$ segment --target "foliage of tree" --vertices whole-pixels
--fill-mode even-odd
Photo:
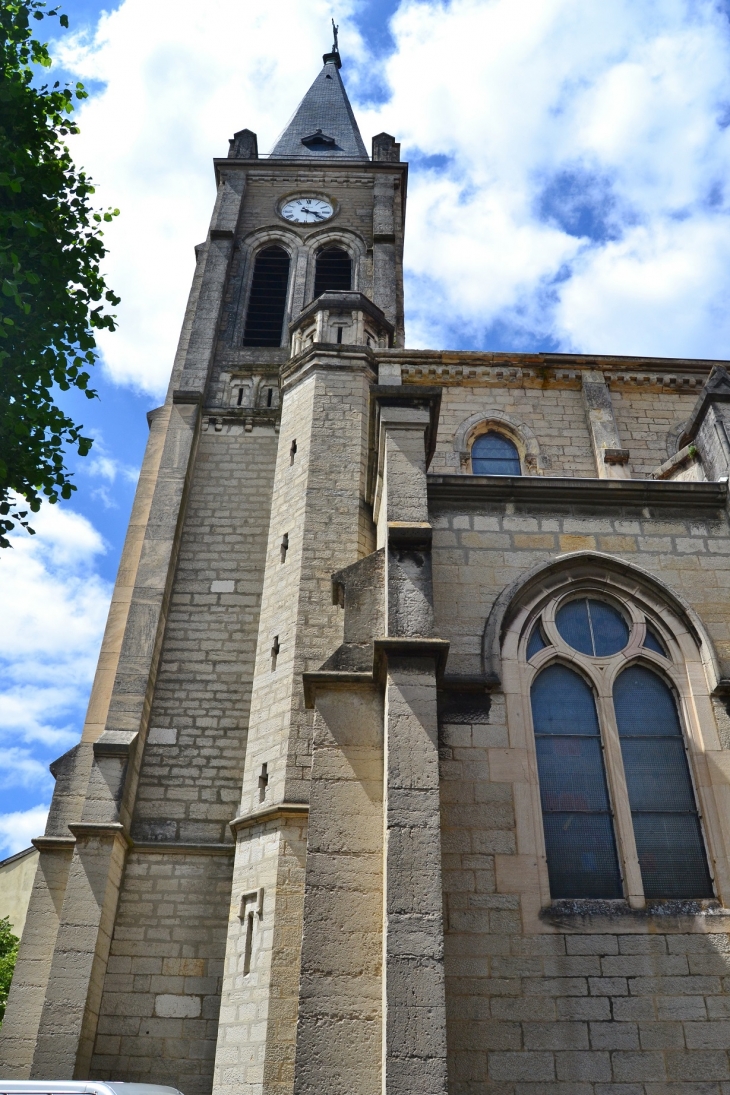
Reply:
[[[6,917],[0,920],[0,1026],[3,1020],[11,982],[17,957],[20,939],[12,933],[10,920]]]
[[[72,119],[73,101],[88,97],[83,86],[33,86],[34,75],[52,64],[48,47],[33,37],[35,21],[58,15],[58,7],[44,11],[44,0],[0,0],[0,547],[8,546],[7,532],[19,525],[31,532],[28,511],[37,512],[43,495],[52,503],[76,490],[64,461],[65,450],[74,446],[79,455],[87,455],[93,441],[56,403],[57,392],[77,388],[93,399],[97,394],[89,386],[89,367],[95,363],[95,331],[116,328],[115,317],[108,310],[120,301],[107,286],[99,266],[106,253],[101,225],[117,214],[118,210],[95,211],[88,200],[95,190],[85,172],[76,168],[63,139],[79,131]],[[59,15],[60,25],[68,27],[67,16]]]

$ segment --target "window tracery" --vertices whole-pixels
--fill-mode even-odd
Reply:
[[[667,619],[626,595],[607,594],[601,583],[582,582],[584,586],[541,597],[521,629],[520,650],[529,696],[550,898],[626,898],[637,907],[649,899],[705,899],[714,896],[702,823],[683,726],[682,681],[687,676],[680,644],[667,626]]]

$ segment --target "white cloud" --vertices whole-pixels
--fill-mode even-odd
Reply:
[[[31,839],[43,834],[49,807],[45,805],[38,805],[26,810],[0,814],[0,857],[5,858],[30,846]]]
[[[393,23],[399,48],[386,67],[394,95],[377,119],[402,137],[407,152],[451,157],[446,169],[412,174],[407,249],[410,289],[409,344],[440,345],[449,328],[470,331],[477,342],[492,324],[500,324],[512,340],[548,338],[563,349],[690,356],[725,356],[730,326],[720,305],[730,289],[730,207],[722,190],[730,167],[730,130],[717,123],[728,111],[730,59],[729,22],[714,3],[703,0],[599,3],[571,0],[456,0],[449,5],[404,2]]]
[[[124,0],[118,10],[102,18],[94,38],[57,51],[65,66],[84,79],[102,80],[107,86],[78,110],[82,133],[71,142],[74,159],[89,170],[97,184],[96,202],[120,207],[122,215],[105,228],[110,254],[106,262],[109,283],[121,294],[120,331],[99,340],[113,378],[159,394],[167,384],[194,267],[194,245],[205,239],[215,196],[212,157],[227,155],[229,136],[245,126],[258,132],[260,151],[267,152],[318,70],[319,57],[329,47],[329,6],[326,0],[282,0],[275,4],[212,0],[204,5],[166,0]],[[337,7],[343,25],[342,50],[359,51],[358,40],[344,27],[351,4],[346,0]]]
[[[397,134],[415,165],[411,173],[406,257],[409,344],[439,346],[461,341],[484,346],[499,327],[504,343],[525,344],[541,339],[566,349],[708,356],[723,356],[730,333],[722,302],[730,289],[730,217],[724,190],[730,167],[729,21],[712,0],[463,0],[442,3],[404,0],[391,24],[397,48],[383,69],[393,95],[384,106],[356,108],[366,142],[382,128]],[[284,0],[276,5],[215,0],[205,6],[125,0],[116,12],[103,18],[94,38],[66,50],[65,61],[83,77],[105,81],[106,89],[82,107],[74,152],[99,182],[99,200],[120,205],[124,215],[108,229],[110,281],[123,295],[121,332],[103,339],[106,359],[115,379],[160,392],[168,376],[193,266],[193,244],[204,238],[213,201],[212,155],[225,155],[227,137],[245,125],[258,131],[261,151],[270,147],[312,79],[327,41],[329,8],[323,0]],[[338,8],[349,91],[367,87],[374,65],[352,27],[352,0]],[[447,163],[425,168],[421,156],[446,156]]]
[[[0,602],[3,606],[3,626],[0,630],[0,768],[3,787],[34,787],[46,793],[53,784],[46,765],[77,740],[94,671],[112,588],[95,571],[95,558],[106,549],[100,535],[85,518],[65,507],[44,504],[32,522],[38,533],[33,538],[22,532],[12,538],[14,547],[3,552],[0,561]]]

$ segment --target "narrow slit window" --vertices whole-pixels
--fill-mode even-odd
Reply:
[[[282,247],[272,246],[259,252],[255,261],[243,342],[244,346],[277,347],[281,346],[289,277],[290,257]]]
[[[350,290],[352,286],[352,260],[349,254],[343,249],[339,247],[329,247],[321,250],[316,257],[314,296],[316,298],[326,291],[335,290]]]
[[[246,930],[244,952],[244,966],[243,970],[244,976],[249,975],[251,968],[252,951],[253,943],[254,919],[254,912],[252,911],[246,915]]]
[[[593,691],[580,675],[562,665],[551,665],[537,676],[532,686],[531,697],[550,890],[553,898],[622,898],[622,888],[597,715]]]
[[[699,817],[674,695],[658,674],[643,666],[634,665],[621,672],[614,685],[614,704],[644,892],[647,898],[710,898],[713,893]]]
[[[477,437],[471,448],[472,473],[478,475],[502,475],[517,476],[521,475],[521,468],[519,455],[516,447],[512,441],[504,435],[494,431],[490,431]]]

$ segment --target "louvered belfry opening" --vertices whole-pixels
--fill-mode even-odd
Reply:
[[[340,247],[333,246],[322,249],[317,255],[316,262],[314,297],[319,297],[322,293],[332,290],[350,290],[352,286],[352,261],[348,253]]]
[[[243,341],[244,346],[257,346],[280,347],[282,340],[282,329],[285,315],[290,261],[289,254],[280,246],[271,246],[259,252],[256,258],[255,263]]]

